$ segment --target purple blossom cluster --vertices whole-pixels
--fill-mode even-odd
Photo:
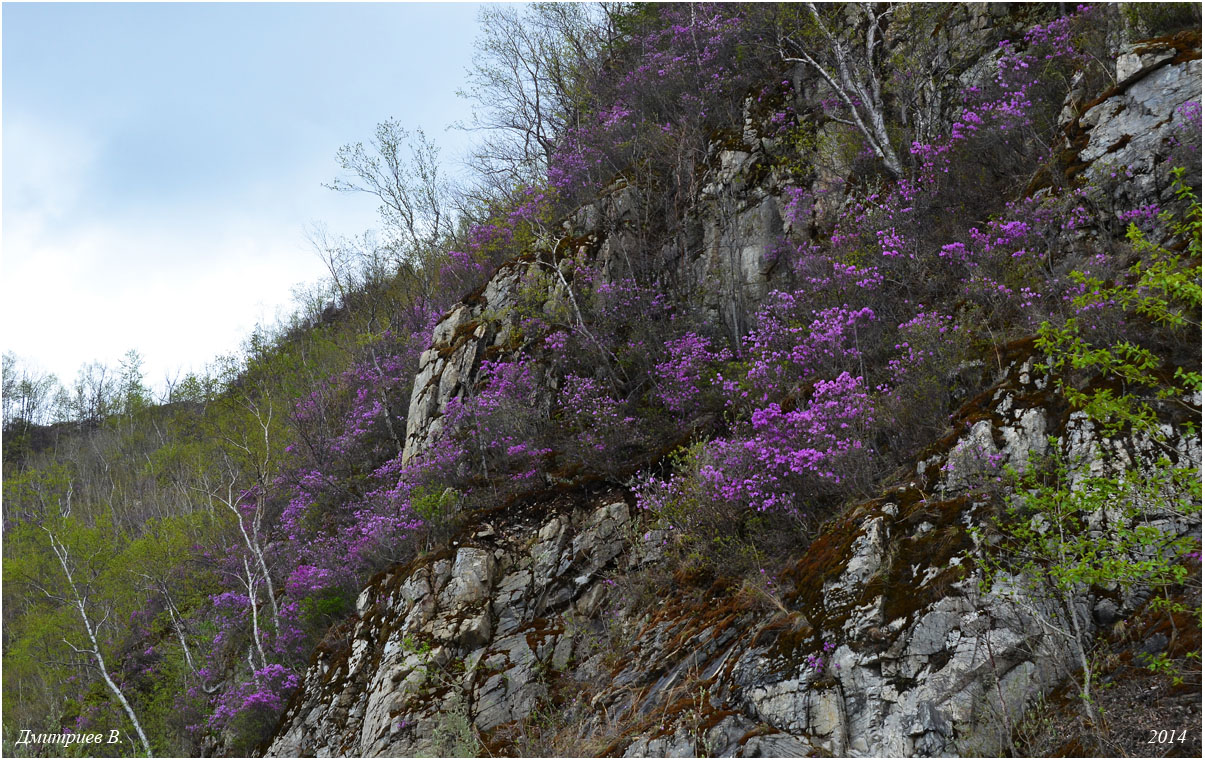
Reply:
[[[899,440],[899,429],[942,424],[951,380],[978,324],[1003,325],[1013,331],[1031,329],[1059,309],[1076,284],[1056,264],[1065,242],[1097,222],[1090,213],[1087,188],[1037,195],[1008,204],[984,222],[961,232],[932,224],[951,213],[967,152],[993,142],[1022,146],[1021,132],[1034,130],[1035,90],[1048,67],[1084,63],[1074,43],[1077,18],[1065,17],[1031,30],[1021,46],[1003,42],[992,86],[966,88],[962,113],[942,139],[912,145],[915,175],[850,193],[824,240],[783,240],[770,256],[789,265],[797,287],[769,294],[740,346],[741,365],[724,378],[723,361],[694,335],[666,342],[671,359],[655,368],[663,405],[680,414],[704,404],[700,382],[719,386],[734,421],[731,434],[713,439],[700,456],[700,479],[717,500],[790,513],[803,509],[798,497],[863,483],[876,434]],[[643,504],[672,503],[698,496],[684,477],[649,478]],[[784,190],[784,213],[792,235],[816,218],[815,198],[799,187]],[[950,304],[952,284],[976,323],[971,329],[952,314],[923,304]],[[1117,270],[1111,259],[1098,255],[1088,263],[1099,275]],[[1139,210],[1125,217],[1144,218],[1151,210]]]
[[[792,410],[774,402],[754,410],[747,425],[740,427],[735,437],[714,440],[708,448],[711,462],[700,470],[701,477],[719,499],[748,506],[760,511],[800,512],[799,495],[821,493],[856,478],[873,451],[866,441],[866,435],[874,419],[874,402],[861,377],[844,372],[832,380],[816,382],[805,400]]]
[[[835,651],[836,647],[835,643],[826,640],[823,645],[820,653],[811,653],[806,656],[805,661],[805,665],[816,674],[822,674],[831,659],[831,654]],[[835,667],[839,668],[839,664]]]
[[[656,7],[655,13],[634,31],[624,48],[625,66],[615,66],[592,85],[600,104],[586,120],[568,129],[551,156],[548,172],[548,184],[567,198],[577,198],[627,172],[637,162],[677,150],[704,151],[710,125],[723,124],[739,112],[740,94],[754,86],[756,79],[746,67],[737,67],[735,53],[742,41],[744,22],[739,6],[719,3],[699,3],[688,6],[670,4]],[[675,177],[683,167],[677,166],[665,173]]]
[[[300,682],[300,678],[290,670],[278,664],[270,664],[254,671],[252,679],[241,683],[224,693],[208,719],[209,728],[220,730],[237,719],[261,717],[270,721],[283,710],[288,697]]]
[[[847,305],[815,311],[807,309],[809,303],[803,293],[778,291],[768,295],[766,305],[758,311],[756,327],[743,339],[743,347],[749,361],[738,400],[761,404],[790,395],[803,383],[818,377],[829,377],[838,372],[857,369],[861,355],[857,342],[858,327],[874,322],[876,313],[869,307],[853,308]],[[804,323],[808,311],[812,320]]]
[[[711,340],[691,331],[680,337],[667,340],[665,346],[668,358],[654,367],[654,377],[657,383],[657,397],[666,408],[677,415],[687,415],[706,406],[701,398],[714,387],[717,378],[722,378],[716,371],[717,366],[730,360],[733,356],[725,346],[713,351]]]
[[[514,485],[533,483],[539,479],[544,458],[552,452],[549,448],[533,442],[540,403],[541,390],[532,362],[517,359],[513,361],[483,361],[478,372],[479,384],[471,393],[453,398],[446,407],[444,421],[446,435],[462,443],[472,464],[481,463],[481,475],[487,478],[504,475]]]
[[[622,442],[632,442],[637,435],[636,417],[625,413],[623,402],[614,398],[607,384],[597,379],[568,374],[557,397],[558,416],[566,427],[564,431],[568,436],[564,452],[574,465],[581,467],[591,466],[604,471],[603,463],[614,458],[616,445]],[[611,466],[619,466],[620,462],[613,462]]]

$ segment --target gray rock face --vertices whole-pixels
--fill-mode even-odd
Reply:
[[[1004,464],[1023,469],[1030,453],[1053,446],[1069,457],[1128,450],[1139,468],[1153,458],[1141,441],[1105,439],[1073,414],[1063,424],[1042,406],[1048,384],[1027,361],[1014,361],[1000,383],[964,407],[954,436],[918,469],[917,479],[851,511],[819,537],[766,602],[754,594],[690,602],[670,598],[651,605],[638,599],[640,569],[659,564],[659,541],[672,534],[650,532],[619,495],[580,496],[494,515],[453,550],[384,575],[360,595],[357,621],[345,649],[319,651],[269,750],[269,755],[447,755],[501,747],[541,721],[562,721],[581,738],[598,738],[591,753],[630,756],[767,755],[916,756],[996,754],[1005,749],[1003,729],[1076,664],[1066,642],[1051,632],[1061,609],[1018,579],[1003,573],[984,591],[975,559],[992,527],[989,504],[977,502],[985,484],[963,453],[979,445]],[[1085,590],[1074,602],[1085,627],[1107,626],[1142,600],[1091,597]],[[1200,536],[1200,515],[1149,513],[1167,531]],[[1199,463],[1198,438],[1174,444],[1180,465]],[[1101,516],[1100,530],[1110,530],[1112,518]]]
[[[1080,160],[1092,162],[1108,156],[1110,164],[1117,166],[1134,166],[1136,162],[1151,162],[1168,152],[1165,143],[1176,125],[1169,117],[1185,102],[1199,98],[1201,91],[1200,60],[1190,61],[1177,65],[1160,65],[1174,56],[1174,51],[1162,50],[1164,55],[1153,59],[1156,63],[1130,74],[1129,85],[1117,94],[1097,104],[1080,116],[1079,123],[1089,131],[1089,142],[1079,153]]]
[[[516,262],[502,267],[488,283],[480,298],[471,304],[462,303],[453,308],[434,328],[432,346],[420,356],[408,412],[403,457],[408,461],[437,437],[443,427],[440,420],[450,401],[471,387],[477,369],[487,349],[505,343],[511,322],[504,319],[482,319],[486,315],[503,317],[514,302],[520,280],[533,265]]]
[[[783,199],[762,185],[745,187],[752,165],[765,158],[758,146],[749,152],[724,151],[715,181],[702,193],[698,206],[689,212],[700,239],[688,262],[677,262],[706,295],[706,305],[718,322],[741,334],[748,329],[753,312],[776,283],[772,252],[784,233]],[[474,386],[482,359],[492,355],[504,355],[518,347],[518,314],[513,310],[525,280],[541,276],[552,283],[545,295],[545,311],[572,308],[564,285],[572,280],[572,262],[567,258],[559,259],[560,279],[546,260],[512,261],[502,266],[473,301],[456,305],[434,328],[431,348],[422,354],[408,410],[403,458],[408,461],[424,450],[442,431],[442,418],[449,402]],[[645,256],[644,243],[631,228],[638,216],[640,199],[633,189],[623,184],[608,189],[598,201],[579,210],[566,223],[566,236],[580,242],[575,255],[594,260],[605,277],[612,277],[628,257]]]
[[[1176,132],[1184,126],[1176,110],[1189,101],[1201,101],[1201,59],[1178,62],[1176,50],[1154,43],[1138,43],[1127,48],[1117,61],[1119,85],[1115,94],[1094,105],[1081,115],[1073,126],[1086,131],[1086,138],[1078,152],[1079,160],[1091,165],[1087,174],[1109,190],[1109,200],[1119,211],[1137,208],[1145,203],[1157,203],[1166,208],[1175,199],[1169,189],[1168,174],[1172,166],[1166,161],[1177,143]]]
[[[574,509],[542,518],[512,520],[501,535],[479,531],[472,546],[461,546],[450,556],[423,560],[407,571],[385,576],[362,593],[357,604],[359,619],[346,651],[320,652],[305,679],[301,701],[287,715],[286,724],[269,749],[269,755],[411,755],[449,750],[436,742],[446,730],[449,712],[464,718],[470,736],[528,716],[539,701],[548,699],[549,673],[567,668],[576,656],[575,620],[598,606],[590,604],[612,580],[597,576],[616,567],[632,518],[625,502],[605,502],[592,509]]]
[[[1155,67],[1171,60],[1176,57],[1176,51],[1172,47],[1141,43],[1124,45],[1118,55],[1116,61],[1116,81],[1122,86],[1128,85]]]

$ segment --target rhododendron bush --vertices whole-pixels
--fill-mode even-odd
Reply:
[[[865,189],[851,188],[840,216],[816,239],[800,235],[815,225],[816,199],[800,187],[786,188],[784,210],[795,232],[769,254],[790,268],[796,288],[770,293],[735,352],[743,361],[725,371],[727,353],[701,354],[692,377],[709,377],[727,392],[725,404],[736,421],[731,433],[694,452],[701,459],[696,475],[708,489],[653,482],[654,488],[793,514],[827,494],[859,489],[891,464],[874,443],[890,441],[898,457],[942,427],[958,371],[974,341],[1000,341],[1034,332],[1042,323],[1070,313],[1086,276],[1103,279],[1119,275],[1126,264],[1126,252],[1105,241],[1117,230],[1101,209],[1094,209],[1091,187],[1049,188],[1016,201],[971,196],[990,217],[958,230],[951,222],[967,218],[965,188],[980,181],[974,155],[1005,152],[1018,174],[1038,172],[1058,140],[1053,128],[1062,93],[1050,83],[1096,63],[1072,42],[1076,34],[1091,37],[1096,10],[1082,6],[1077,13],[1029,29],[1022,40],[1001,42],[990,82],[964,88],[958,116],[942,137],[910,146],[912,173],[895,181],[874,180]],[[1095,252],[1070,258],[1074,243],[1088,233],[1103,241]],[[1141,209],[1117,214],[1118,220],[1151,222],[1153,211]]]
[[[81,429],[90,446],[63,447],[63,461],[5,466],[6,566],[39,584],[15,609],[14,668],[22,698],[67,717],[79,731],[150,716],[148,745],[156,752],[253,752],[272,730],[321,640],[334,649],[361,587],[373,574],[441,546],[473,510],[506,506],[547,490],[603,483],[632,489],[647,525],[702,544],[703,564],[746,541],[746,571],[774,547],[791,552],[809,538],[805,529],[867,493],[946,431],[953,408],[999,373],[998,346],[1037,334],[1067,400],[1118,425],[1149,426],[1151,419],[1124,405],[1136,392],[1079,388],[1089,370],[1118,377],[1155,397],[1162,374],[1181,397],[1199,383],[1182,332],[1200,321],[1186,292],[1199,287],[1199,227],[1181,221],[1199,193],[1200,103],[1181,104],[1157,179],[1174,183],[1180,198],[1126,206],[1125,186],[1140,169],[1108,164],[1071,168],[1059,119],[1065,105],[1099,95],[1111,74],[1100,67],[1113,11],[1105,6],[1033,9],[1032,22],[958,77],[939,72],[928,39],[886,41],[849,75],[885,87],[884,131],[859,130],[854,119],[875,105],[822,83],[820,70],[841,51],[804,63],[790,53],[825,43],[816,24],[835,17],[786,5],[694,3],[628,6],[608,18],[598,57],[564,70],[547,150],[545,174],[498,190],[496,177],[462,193],[458,219],[412,217],[411,241],[392,240],[369,252],[371,271],[348,273],[332,259],[332,283],[316,305],[270,340],[257,335],[223,377],[156,411],[134,409]],[[503,262],[518,285],[473,319],[505,326],[460,377],[445,377],[450,400],[429,416],[424,444],[403,457],[416,373],[449,347],[431,345],[434,327],[461,298],[476,308]],[[50,603],[69,597],[48,527],[80,521],[73,557],[113,558],[88,581],[109,597],[79,602],[87,622],[105,621],[96,651],[109,657],[112,687],[33,620],[49,605],[62,626],[82,629],[76,609]],[[755,197],[773,229],[755,287],[706,257],[746,249],[742,225]],[[422,204],[411,186],[381,187],[398,210],[439,207],[434,179]],[[46,695],[25,689],[38,672],[43,652],[58,681]],[[998,455],[958,450],[994,484]],[[742,176],[727,171],[734,155],[752,157]],[[1154,367],[1175,349],[1179,366]]]

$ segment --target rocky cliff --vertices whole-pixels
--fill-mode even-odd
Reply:
[[[952,415],[950,431],[878,493],[829,520],[789,566],[764,569],[765,582],[691,578],[665,564],[676,529],[644,520],[627,488],[571,486],[473,514],[447,548],[381,574],[359,596],[355,619],[332,633],[316,654],[267,751],[268,756],[527,753],[536,747],[583,755],[666,756],[878,756],[995,754],[1007,751],[1036,701],[1076,703],[1066,678],[1080,667],[1057,626],[1059,605],[1005,569],[985,584],[982,559],[995,551],[999,513],[983,480],[983,461],[1023,468],[1032,456],[1062,455],[1101,475],[1153,468],[1160,454],[1179,467],[1200,467],[1200,440],[1168,425],[1166,442],[1104,430],[1056,395],[1031,339],[996,348],[994,367],[981,368],[978,393]],[[1063,116],[1067,173],[1122,171],[1101,186],[1114,203],[1131,206],[1171,201],[1165,166],[1175,109],[1201,94],[1199,38],[1131,43],[1116,60],[1116,86],[1092,100],[1069,98]],[[566,222],[560,249],[504,265],[480,292],[457,306],[438,324],[414,386],[405,439],[407,457],[420,452],[438,434],[447,403],[473,386],[482,360],[514,349],[513,305],[528,271],[567,267],[576,254],[605,260],[629,246],[636,199],[620,184]],[[742,145],[716,146],[713,171],[693,210],[693,258],[674,264],[701,281],[717,277],[734,286],[716,290],[712,310],[737,329],[776,281],[769,250],[786,227],[785,199],[773,172],[759,171],[758,121],[751,105]],[[1119,637],[1118,625],[1139,613],[1151,591],[1090,587],[1070,602],[1101,636]],[[1150,524],[1177,536],[1200,536],[1200,516],[1167,505],[1151,505],[1138,520],[1104,508],[1090,520],[1104,534]],[[1158,633],[1133,624],[1125,635],[1139,648]],[[1181,400],[1199,419],[1200,397]],[[554,277],[548,301],[565,297]],[[966,33],[988,28],[972,15]]]
[[[577,734],[563,741],[587,754],[640,756],[899,755],[995,754],[1003,750],[1003,728],[1019,720],[1029,702],[1061,682],[1072,657],[1041,621],[1045,601],[1016,595],[1022,581],[1007,575],[981,590],[974,557],[982,551],[973,528],[990,531],[990,508],[965,494],[978,462],[966,452],[1001,454],[1014,465],[1052,445],[1072,456],[1089,456],[1106,470],[1117,452],[1128,462],[1150,459],[1151,442],[1101,437],[1081,415],[1048,407],[1047,385],[1033,370],[1028,346],[1015,346],[1002,378],[961,410],[950,438],[938,444],[912,477],[829,524],[798,562],[764,590],[724,585],[692,590],[684,579],[681,596],[649,602],[641,575],[655,569],[672,532],[644,529],[625,492],[575,492],[484,513],[445,552],[382,575],[360,595],[356,623],[319,652],[269,751],[269,755],[447,755],[457,742],[470,749],[518,752],[524,722],[538,722],[545,710]],[[1102,629],[1133,613],[1144,600],[1111,592],[1076,599]],[[1199,515],[1155,511],[1148,517],[1187,534],[1200,533]],[[1200,459],[1200,439],[1178,439],[1177,461],[1190,467]]]

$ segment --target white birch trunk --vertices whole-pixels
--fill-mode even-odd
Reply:
[[[132,723],[147,757],[153,757],[150,745],[136,713],[120,688],[113,680],[109,673],[93,626],[86,609],[86,597],[81,594],[76,584],[68,560],[69,556],[66,546],[61,543],[49,529],[44,529],[49,537],[52,548],[66,576],[73,598],[73,603],[81,619],[91,645],[91,649],[79,648],[65,639],[62,641],[77,652],[86,653],[92,657],[95,666],[100,672],[107,686],[114,695]]]

